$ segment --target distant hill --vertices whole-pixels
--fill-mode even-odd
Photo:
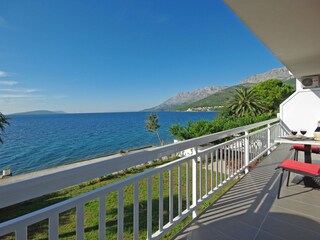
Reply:
[[[161,104],[155,107],[147,109],[143,111],[182,111],[193,110],[200,111],[217,110],[222,107],[229,98],[234,95],[236,88],[241,86],[250,87],[258,83],[274,78],[281,80],[286,83],[291,85],[295,87],[295,80],[293,77],[285,67],[273,69],[264,73],[258,74],[253,75],[243,80],[237,85],[226,87],[207,87],[203,89],[199,89],[189,92],[183,93],[179,93],[175,96],[170,98]]]
[[[201,89],[197,89],[190,92],[181,92],[176,95],[175,96],[170,98],[161,104],[155,107],[148,109],[143,110],[145,111],[161,111],[176,110],[176,106],[183,105],[192,103],[218,92],[226,88],[227,87],[216,86],[212,86],[210,87],[206,87]]]
[[[25,112],[10,114],[11,115],[45,115],[60,114],[66,114],[65,112],[61,111],[56,111],[40,110],[36,110],[38,111],[33,111]]]

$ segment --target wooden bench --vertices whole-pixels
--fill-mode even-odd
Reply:
[[[288,171],[287,186],[289,185],[290,173],[291,172],[297,173],[305,176],[314,177],[320,177],[320,165],[316,164],[305,163],[296,161],[291,159],[286,159],[288,160],[284,160],[276,169],[281,168],[282,170],[280,177],[279,189],[278,190],[278,199],[280,198],[280,194],[282,182],[283,174],[285,170]]]

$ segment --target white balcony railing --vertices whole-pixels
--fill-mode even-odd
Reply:
[[[118,171],[166,156],[177,155],[182,151],[192,148],[196,149],[192,155],[183,157],[152,169],[102,187],[86,193],[0,224],[0,237],[14,232],[16,239],[28,239],[28,226],[48,219],[48,233],[49,239],[59,239],[59,215],[71,209],[76,209],[76,239],[84,239],[85,220],[84,213],[85,204],[93,200],[98,200],[99,221],[98,235],[100,239],[106,239],[106,195],[112,192],[117,192],[117,239],[124,239],[124,189],[128,186],[133,185],[134,192],[133,201],[133,230],[132,239],[139,239],[139,181],[147,180],[147,239],[158,239],[191,213],[194,218],[197,214],[197,208],[223,186],[239,174],[246,172],[249,165],[263,155],[270,152],[275,145],[274,140],[282,132],[278,118],[221,132],[206,136],[177,143],[149,150],[143,150],[139,152],[84,166],[0,187],[0,208],[33,198],[114,172]],[[164,184],[169,184],[168,200],[169,204],[169,218],[164,218]],[[152,202],[157,201],[159,215],[156,231],[154,227]],[[157,184],[158,194],[156,200],[152,190],[154,183],[151,178],[156,175],[160,176]],[[207,144],[226,138],[231,139],[217,145]],[[164,172],[169,172],[169,182],[164,182]],[[177,177],[177,187],[175,192],[173,176]]]

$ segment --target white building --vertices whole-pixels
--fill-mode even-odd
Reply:
[[[246,0],[242,1],[234,0],[224,0],[227,4],[245,24],[273,53],[292,73],[296,78],[296,92],[280,105],[280,117],[283,123],[287,125],[289,129],[294,129],[298,130],[307,129],[307,135],[312,136],[319,120],[320,122],[320,85],[319,81],[320,69],[320,0],[270,0],[264,1]],[[308,81],[309,76],[315,76]]]

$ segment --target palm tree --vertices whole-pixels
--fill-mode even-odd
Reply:
[[[238,88],[236,89],[236,93],[233,97],[227,104],[227,106],[236,117],[242,117],[246,115],[255,116],[256,116],[261,113],[266,109],[260,99],[260,98],[252,88],[251,89],[245,88],[241,87],[243,88]]]
[[[5,130],[5,126],[8,125],[10,125],[8,121],[10,119],[6,118],[0,111],[0,144],[4,143],[3,142],[3,141],[1,137],[1,136]]]

